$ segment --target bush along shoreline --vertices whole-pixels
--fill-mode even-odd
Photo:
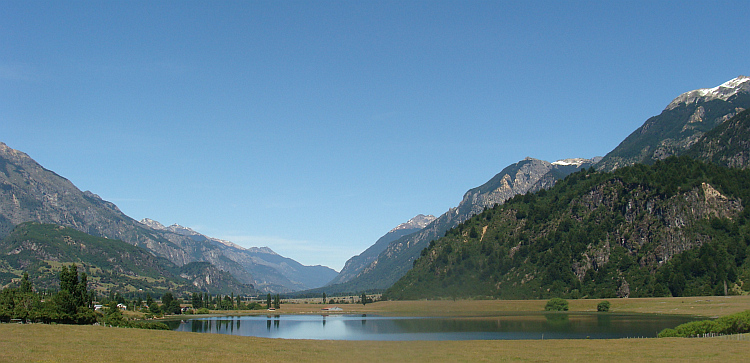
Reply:
[[[691,322],[680,325],[673,329],[669,328],[662,330],[658,335],[659,338],[672,337],[699,337],[738,334],[746,333],[750,332],[750,310],[722,317],[715,320],[704,320]]]

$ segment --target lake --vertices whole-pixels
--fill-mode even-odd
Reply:
[[[283,315],[210,317],[167,322],[176,331],[211,333],[270,338],[298,339],[403,341],[412,340],[506,340],[529,339],[610,339],[634,337],[656,337],[660,330],[697,319],[688,316],[653,315],[645,314],[580,313],[529,313],[486,317],[397,317],[366,314],[362,315]]]

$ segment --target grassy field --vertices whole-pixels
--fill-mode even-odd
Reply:
[[[381,361],[427,361],[431,362],[478,361],[529,361],[536,362],[559,361],[627,361],[631,362],[674,361],[744,361],[750,351],[750,342],[724,339],[639,339],[593,340],[395,342],[323,341],[268,339],[223,335],[84,326],[0,324],[0,361],[39,361],[54,362],[87,361],[229,362],[240,361],[265,362],[333,362],[353,359],[360,362]],[[382,314],[480,316],[506,312],[538,311],[543,309],[544,301],[412,301],[408,302],[383,302],[365,305],[340,305],[347,313],[378,313]],[[624,312],[690,314],[709,316],[723,315],[750,309],[750,296],[737,297],[624,299],[610,299],[612,311]],[[280,313],[317,313],[322,305],[304,304],[283,304]],[[571,311],[592,311],[600,300],[570,301]]]
[[[334,305],[343,309],[343,313],[367,313],[389,315],[415,316],[419,315],[440,316],[483,316],[498,313],[543,311],[547,300],[460,300],[456,301],[448,300],[421,300],[419,301],[385,301],[365,305],[357,304],[330,305],[314,304],[282,304],[280,309],[275,313],[305,314],[321,312],[321,308]],[[750,310],[750,295],[743,296],[656,298],[607,299],[611,304],[610,312],[631,313],[649,313],[691,315],[710,317],[717,317],[743,311]],[[604,300],[598,299],[585,299],[583,300],[569,300],[570,306],[570,311],[581,312],[595,312],[598,303]],[[257,311],[237,311],[238,314],[267,314],[266,309]]]

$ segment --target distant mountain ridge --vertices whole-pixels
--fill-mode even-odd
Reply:
[[[730,169],[684,157],[670,158],[647,166],[642,164],[621,168],[611,173],[584,171],[573,174],[550,189],[533,194],[519,195],[503,205],[478,214],[429,245],[408,273],[384,293],[390,299],[458,298],[545,299],[550,297],[577,298],[725,295],[749,290],[750,272],[747,250],[750,234],[745,226],[750,215],[744,201],[750,200],[750,176],[746,170]]]
[[[207,262],[232,275],[241,283],[254,285],[264,291],[285,292],[322,286],[335,276],[336,272],[330,268],[318,266],[305,266],[264,249],[245,249],[227,241],[209,238],[187,228],[179,226],[167,227],[136,221],[123,213],[112,203],[103,200],[91,192],[82,192],[66,179],[44,168],[23,152],[15,150],[0,142],[0,238],[7,236],[18,224],[30,221],[63,225],[96,236],[120,240],[143,248],[180,266],[193,262]]]
[[[267,247],[257,247],[245,248],[229,241],[219,239],[206,236],[186,227],[175,224],[166,227],[159,222],[145,217],[140,223],[147,225],[155,229],[167,231],[188,237],[197,241],[209,241],[231,260],[239,263],[252,275],[255,286],[264,291],[272,291],[287,292],[320,287],[337,275],[336,271],[327,267],[318,265],[314,266],[305,266],[292,259],[281,256]]]
[[[429,242],[442,236],[445,232],[486,208],[499,204],[516,195],[547,188],[554,185],[555,181],[573,172],[593,166],[597,159],[568,159],[554,163],[531,158],[527,158],[519,162],[508,166],[483,185],[467,191],[458,206],[449,210],[422,229],[394,240],[368,265],[355,276],[344,282],[327,286],[325,291],[336,292],[350,292],[385,289],[390,286],[408,271],[412,267],[412,263]]]
[[[500,204],[516,195],[550,188],[559,180],[572,173],[592,166],[599,170],[610,171],[625,166],[641,163],[651,163],[675,155],[681,155],[698,142],[704,134],[750,107],[750,77],[741,76],[715,87],[686,92],[675,98],[660,115],[652,117],[603,158],[585,159],[565,159],[550,163],[544,161],[528,158],[506,168],[482,186],[469,190],[464,196],[459,206],[448,211],[422,230],[395,240],[370,264],[354,277],[343,283],[329,287],[329,291],[347,291],[378,290],[386,288],[402,276],[412,267],[412,263],[429,242],[440,237],[447,231],[489,207]]]
[[[52,224],[41,224],[33,222],[19,224],[6,238],[0,240],[0,288],[20,278],[23,272],[27,272],[34,286],[38,289],[59,289],[57,267],[74,263],[89,276],[89,288],[103,294],[112,289],[121,293],[142,291],[160,295],[168,291],[182,294],[196,291],[225,294],[234,293],[247,295],[255,293],[253,286],[239,283],[233,276],[206,262],[193,262],[179,267],[163,257],[157,257],[147,250],[118,240],[96,237],[73,229]]]
[[[650,118],[609,153],[596,166],[597,170],[610,171],[620,167],[641,163],[649,164],[674,155],[680,155],[685,152],[700,139],[703,134],[750,107],[750,77],[740,76],[716,87],[686,92],[676,98],[658,115]]]
[[[326,285],[332,285],[341,284],[347,282],[358,275],[361,271],[378,258],[379,254],[388,247],[391,242],[406,235],[416,232],[424,228],[437,218],[433,216],[419,214],[408,221],[399,225],[380,238],[371,246],[360,254],[349,259],[339,274]]]

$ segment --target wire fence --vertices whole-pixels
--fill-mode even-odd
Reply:
[[[712,335],[706,334],[708,338],[709,337],[713,337],[719,339],[725,340],[744,341],[750,341],[750,334],[743,334],[721,335],[716,334]]]

